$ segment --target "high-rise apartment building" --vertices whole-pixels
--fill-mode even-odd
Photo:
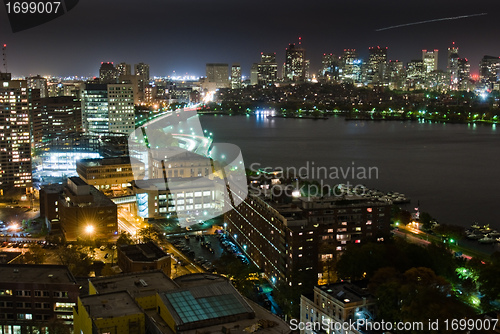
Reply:
[[[100,82],[103,83],[111,83],[116,82],[116,81],[118,77],[118,73],[112,62],[101,62],[101,65],[99,70],[99,74]]]
[[[130,75],[132,74],[131,69],[131,65],[123,62],[116,66],[116,69],[118,76],[126,75]]]
[[[242,86],[242,77],[241,68],[240,64],[233,64],[231,68],[231,88],[234,89],[240,89]]]
[[[470,65],[467,58],[458,58],[457,61],[457,89],[460,90],[466,90],[469,88],[470,78]]]
[[[480,62],[480,76],[481,82],[488,85],[492,85],[499,81],[500,73],[500,57],[497,57],[485,55]]]
[[[132,84],[128,83],[117,83],[113,84],[86,84],[82,93],[82,100],[81,104],[82,110],[82,126],[84,132],[94,134],[115,133],[130,134],[135,128],[134,103],[134,88]]]
[[[389,87],[394,90],[402,89],[404,85],[405,78],[406,78],[404,66],[403,62],[396,60],[390,60],[387,65],[387,69],[385,77],[386,77],[385,81],[389,83]]]
[[[144,99],[144,95],[147,85],[148,87],[150,76],[150,72],[149,65],[141,62],[142,63],[136,64],[135,63],[134,67],[135,72],[134,73],[137,78],[137,90],[139,97],[138,95],[139,100],[143,100]]]
[[[257,63],[253,63],[251,67],[250,74],[250,84],[252,85],[256,85],[258,84],[259,70],[259,64]]]
[[[257,80],[259,85],[265,85],[263,86],[271,85],[277,82],[278,77],[278,73],[277,68],[278,66],[276,62],[276,53],[261,53],[261,60],[258,66],[258,76]]]
[[[48,97],[48,90],[47,79],[39,75],[35,76],[29,77],[26,78],[28,84],[28,88],[31,89],[39,89],[40,91],[40,98],[44,98]]]
[[[458,61],[459,57],[458,52],[459,51],[458,46],[456,46],[454,42],[453,43],[452,47],[448,48],[447,68],[447,72],[450,78],[450,86],[453,90],[458,88]]]
[[[14,190],[14,192],[25,193],[31,191],[32,181],[32,170],[30,132],[30,92],[26,80],[11,80],[11,73],[0,73],[0,195],[4,195],[6,191]]]
[[[429,50],[431,51],[426,50],[422,50],[422,60],[424,68],[425,73],[429,73],[437,70],[438,68],[438,50],[436,49],[434,50]]]
[[[345,82],[356,83],[361,82],[362,72],[362,67],[363,63],[361,59],[359,58],[357,53],[355,49],[345,49],[341,59],[341,63],[340,76],[341,80]]]
[[[284,70],[283,79],[289,81],[304,81],[306,78],[306,68],[305,49],[300,46],[298,47],[292,42],[286,50]]]
[[[383,47],[378,46],[376,47],[369,47],[369,56],[367,64],[366,82],[370,84],[374,84],[378,85],[383,84],[386,68],[387,59],[387,55],[388,47]]]
[[[338,79],[339,69],[339,59],[336,55],[332,54],[328,54],[324,53],[322,59],[322,67],[320,72],[320,76],[324,78],[328,81],[330,80],[334,80]]]
[[[81,124],[82,120],[81,111],[81,102],[77,99],[71,96],[62,96],[60,97],[50,97],[41,99],[37,109],[32,112],[32,134],[35,147],[42,147],[48,142],[52,140],[65,138],[70,133],[81,132]]]
[[[216,89],[223,88],[229,88],[230,86],[228,68],[229,68],[228,64],[220,63],[206,63],[206,76],[209,83],[215,83]]]

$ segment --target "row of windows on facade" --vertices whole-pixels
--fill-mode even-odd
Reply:
[[[7,301],[0,301],[0,308],[14,308],[14,304],[16,308],[27,308],[31,309],[33,306],[37,309],[54,309],[55,311],[66,312],[71,312],[73,307],[76,303],[58,303],[60,302],[55,303],[55,309],[53,304],[45,302],[45,303],[37,302],[33,303],[29,302],[17,302],[15,303]]]
[[[19,296],[29,297],[32,295],[32,291],[30,290],[16,290],[4,289],[0,289],[0,296],[14,296],[12,295]],[[35,290],[33,294],[35,297],[50,297],[50,291],[43,290]],[[53,297],[66,298],[68,297],[68,292],[66,291],[53,291]]]

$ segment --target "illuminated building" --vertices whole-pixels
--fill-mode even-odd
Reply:
[[[133,191],[136,195],[137,211],[137,215],[144,219],[165,217],[174,214],[199,215],[203,217],[205,211],[209,213],[220,210],[223,191],[223,187],[209,179],[187,178],[176,178],[169,178],[167,184],[164,178],[144,180],[134,182]],[[170,182],[184,184],[180,189],[171,190],[167,187]]]
[[[386,79],[385,81],[389,83],[389,87],[394,90],[398,90],[403,88],[406,77],[406,75],[403,62],[396,60],[390,60],[387,66]]]
[[[178,277],[172,280],[160,271],[147,271],[143,272],[89,279],[89,296],[80,297],[74,310],[74,332],[83,334],[100,333],[141,334],[145,333],[170,334],[208,333],[217,334],[240,334],[258,332],[264,334],[290,334],[290,327],[282,320],[243,296],[236,290],[228,279],[214,274],[191,274]]]
[[[11,80],[11,73],[0,73],[0,180],[0,195],[5,195],[7,191],[12,191],[14,196],[19,193],[27,193],[31,191],[32,183],[32,171],[30,129],[30,109],[31,97],[26,80]]]
[[[82,128],[85,133],[94,134],[103,134],[116,133],[129,134],[135,129],[134,100],[134,89],[132,84],[128,83],[117,83],[113,84],[86,84],[82,94]]]
[[[65,327],[68,333],[73,324],[73,308],[76,304],[79,292],[79,285],[66,266],[56,265],[5,264],[0,264],[0,333],[48,333],[50,324],[58,324]]]
[[[101,65],[99,71],[99,78],[101,83],[115,83],[118,77],[118,73],[112,62],[101,62]]]
[[[458,89],[459,84],[458,71],[458,61],[459,57],[458,52],[459,50],[457,46],[456,47],[454,42],[453,41],[453,46],[449,48],[448,49],[447,68],[448,74],[450,78],[450,85],[451,89]]]
[[[301,295],[300,306],[300,322],[304,323],[315,322],[323,324],[328,324],[328,328],[347,328],[350,323],[355,323],[360,320],[373,321],[376,310],[376,298],[363,289],[351,283],[342,282],[338,283],[318,286],[314,287],[312,295]],[[349,334],[361,334],[366,331],[358,330],[355,326],[349,329]],[[300,329],[300,334],[314,334],[316,332],[306,328]]]
[[[383,47],[378,46],[376,47],[369,47],[369,56],[368,61],[366,65],[367,66],[366,81],[368,84],[372,84],[379,85],[383,84],[386,67],[387,59],[387,53],[388,47]]]
[[[500,57],[489,56],[487,55],[481,59],[480,64],[480,79],[482,83],[486,84],[491,87],[495,83],[499,82],[500,68]]]
[[[134,66],[134,74],[137,78],[137,92],[139,96],[138,97],[139,100],[143,100],[145,91],[146,88],[149,83],[150,77],[150,70],[149,65],[141,62],[142,63],[136,64]]]
[[[136,159],[128,156],[126,157],[115,157],[96,159],[82,159],[76,162],[76,171],[81,179],[88,184],[103,192],[112,194],[115,192],[126,192],[134,179],[131,162],[132,161],[137,168],[144,168],[144,164]]]
[[[272,85],[276,83],[278,79],[278,72],[276,60],[276,53],[261,53],[261,60],[258,64],[258,75],[257,80],[259,85],[267,86]]]
[[[229,77],[228,68],[229,68],[228,64],[218,63],[206,63],[206,76],[209,83],[214,83],[216,89],[223,88],[230,88]]]
[[[33,140],[35,147],[44,147],[48,142],[57,138],[64,138],[70,133],[81,132],[81,124],[82,120],[81,111],[81,102],[76,98],[69,96],[64,96],[60,97],[53,97],[41,99],[37,110],[32,112],[33,136]]]
[[[470,65],[467,58],[458,58],[457,61],[457,88],[460,90],[466,90],[469,88],[470,82]]]
[[[234,89],[240,89],[242,86],[242,79],[241,68],[240,64],[233,64],[231,68],[231,88]]]
[[[39,75],[36,76],[28,77],[26,77],[26,79],[28,84],[28,88],[33,89],[39,89],[40,91],[40,98],[44,98],[48,97],[48,92],[47,79],[44,78]]]
[[[251,67],[250,74],[250,84],[253,85],[257,85],[258,83],[259,70],[259,66],[258,63],[253,63]]]
[[[355,49],[344,49],[344,52],[341,58],[341,62],[340,77],[343,82],[356,83],[361,82],[362,78],[362,67],[363,63],[361,59],[359,59]]]
[[[291,203],[281,203],[273,201],[266,201],[256,196],[250,195],[243,202],[231,211],[225,214],[226,228],[228,233],[253,262],[257,265],[272,284],[284,283],[291,286],[313,283],[310,278],[314,277],[320,279],[323,271],[322,264],[345,250],[348,245],[362,243],[364,238],[378,238],[389,233],[391,203],[357,197],[345,197],[300,198]]]
[[[94,187],[90,186],[79,177],[71,177],[67,179],[67,183],[62,192],[57,204],[52,202],[58,209],[60,223],[67,240],[74,240],[78,237],[87,238],[109,238],[117,234],[118,227],[117,220],[117,205]],[[87,229],[90,225],[91,230]]]
[[[306,68],[305,49],[301,47],[296,47],[295,43],[291,43],[286,50],[285,57],[284,74],[283,76],[284,80],[297,82],[306,80]]]
[[[411,90],[416,89],[420,89],[424,88],[424,80],[425,72],[423,62],[422,60],[413,60],[409,62],[408,61],[406,74],[407,80],[407,88]]]
[[[116,66],[116,69],[118,76],[129,75],[131,75],[132,74],[131,69],[131,64],[129,64],[122,62]]]
[[[130,245],[122,245],[117,247],[117,263],[123,273],[141,272],[142,271],[158,269],[165,273],[166,277],[171,277],[171,257],[166,253],[157,245],[151,241],[146,243]]]
[[[426,50],[422,50],[422,59],[424,71],[425,73],[429,73],[438,69],[438,50],[432,50],[430,51]]]
[[[322,67],[320,73],[320,75],[328,81],[332,80],[336,80],[338,79],[339,69],[339,58],[333,54],[328,54],[324,53],[322,59]]]

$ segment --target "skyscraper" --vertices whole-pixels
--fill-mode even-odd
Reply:
[[[341,59],[341,65],[340,74],[341,80],[345,82],[356,83],[361,81],[361,74],[362,60],[358,58],[358,56],[355,49],[344,49],[343,55]]]
[[[305,64],[306,66],[305,54],[305,50],[301,47],[296,47],[295,43],[291,43],[286,50],[285,62],[284,71],[284,80],[293,81],[304,81],[306,77],[306,71]]]
[[[438,51],[437,49],[429,51],[427,50],[422,50],[422,59],[424,70],[425,73],[429,73],[438,69]]]
[[[278,77],[277,68],[278,66],[276,62],[276,53],[261,53],[261,60],[258,66],[258,84],[266,86],[271,85],[277,82]]]
[[[94,134],[118,133],[125,134],[131,133],[135,128],[134,103],[134,89],[132,83],[117,83],[115,84],[86,84],[82,94],[82,127],[84,132]]]
[[[382,84],[384,77],[384,73],[386,69],[387,57],[387,53],[388,47],[383,47],[378,46],[376,47],[369,47],[369,56],[367,66],[367,72],[366,79],[367,83],[378,84]]]
[[[241,68],[240,64],[233,64],[231,68],[231,88],[234,89],[240,89],[242,86],[242,77]]]
[[[457,89],[460,90],[466,90],[469,88],[470,78],[470,65],[467,58],[458,58],[457,61]]]
[[[396,60],[395,61],[391,60],[387,65],[386,80],[389,84],[390,89],[397,90],[402,89],[404,84],[405,74],[404,66],[403,62]]]
[[[500,57],[497,57],[485,55],[480,62],[480,76],[481,82],[485,84],[490,86],[499,81],[500,69]]]
[[[29,77],[26,78],[28,84],[28,88],[31,89],[39,89],[40,91],[40,98],[44,98],[48,97],[48,92],[47,79],[39,75],[35,76]]]
[[[139,100],[144,100],[144,94],[146,86],[149,84],[150,74],[150,72],[149,65],[141,62],[142,63],[136,64],[134,66],[134,73],[137,78],[137,91],[139,96]]]
[[[116,69],[118,76],[127,75],[131,75],[131,65],[123,62],[116,66]]]
[[[259,64],[257,63],[253,63],[250,72],[250,84],[253,85],[257,85],[258,83],[259,68]]]
[[[0,195],[4,195],[6,191],[10,190],[14,193],[27,193],[31,191],[32,181],[31,149],[30,140],[30,91],[26,80],[11,80],[11,73],[0,73],[0,184]]]
[[[118,75],[117,71],[112,62],[101,62],[101,65],[99,70],[99,74],[100,82],[103,83],[112,83],[117,81]]]
[[[328,54],[324,53],[322,59],[322,67],[319,75],[327,80],[338,79],[339,65],[339,58],[333,54]]]
[[[221,88],[230,88],[229,77],[228,68],[229,68],[228,64],[216,63],[206,63],[206,76],[209,83],[215,83],[216,89]]]
[[[459,48],[455,45],[454,41],[452,47],[448,48],[447,68],[447,72],[450,78],[450,87],[453,89],[457,89],[458,81],[458,61],[459,57],[458,52]]]

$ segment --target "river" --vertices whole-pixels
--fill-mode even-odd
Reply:
[[[224,142],[236,144],[242,149],[245,167],[290,167],[301,168],[311,176],[313,171],[323,171],[321,179],[330,184],[344,182],[343,178],[337,180],[331,171],[338,171],[337,176],[342,176],[341,172],[352,171],[349,167],[356,169],[354,180],[351,173],[347,179],[353,184],[364,184],[373,189],[403,193],[412,199],[410,209],[420,203],[420,211],[427,211],[440,222],[468,227],[475,221],[500,230],[500,172],[500,129],[490,125],[478,125],[388,121],[346,121],[341,117],[333,117],[327,120],[268,118],[262,115],[248,116],[224,116],[202,115],[200,119],[204,129],[214,133],[214,142]],[[363,178],[358,172],[372,168],[371,179],[366,172]],[[325,180],[324,170],[328,171]]]

